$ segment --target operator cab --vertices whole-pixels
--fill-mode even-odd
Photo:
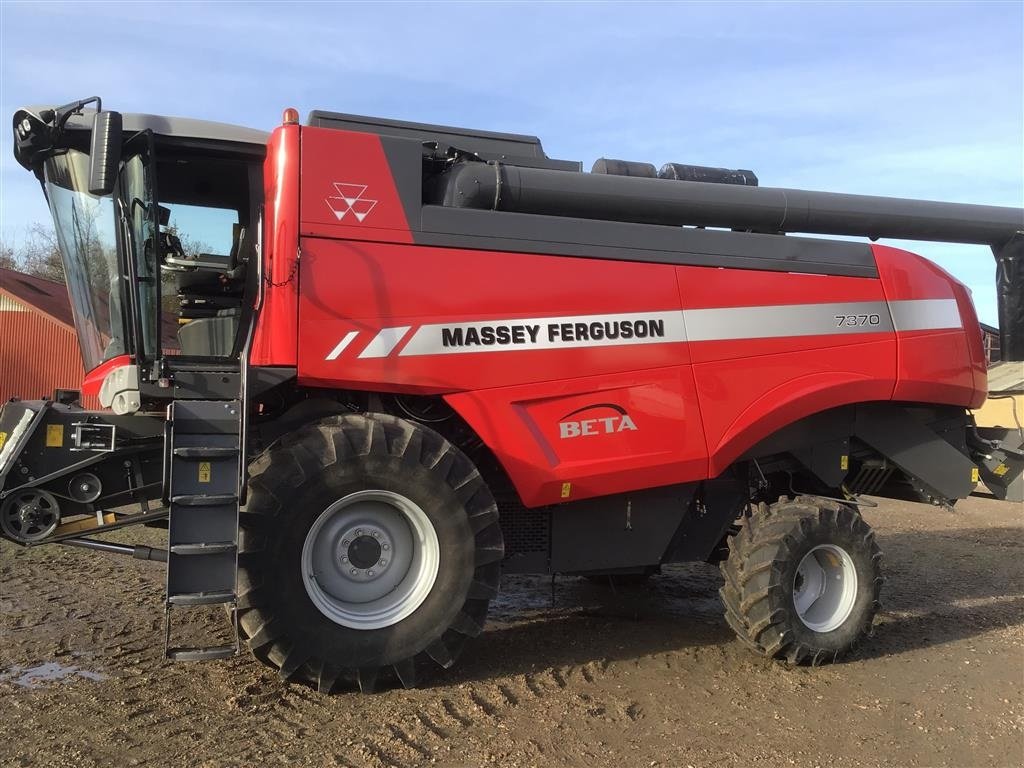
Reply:
[[[236,364],[243,349],[260,281],[256,245],[263,194],[262,173],[267,133],[236,126],[170,117],[102,112],[96,97],[57,108],[26,108],[15,113],[15,158],[38,177],[49,200],[87,373],[121,356],[131,356],[143,381],[154,381],[181,367]],[[96,101],[97,112],[83,108]]]
[[[261,192],[258,166],[244,160],[203,157],[174,147],[163,151],[157,150],[158,206],[160,250],[161,309],[164,315],[162,345],[165,354],[179,353],[187,357],[227,357],[239,355],[243,340],[238,330],[245,326],[252,304],[246,300],[249,277],[257,272],[254,263],[257,205]]]

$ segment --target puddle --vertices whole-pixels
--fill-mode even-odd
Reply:
[[[0,673],[0,681],[10,681],[17,685],[28,688],[37,688],[47,684],[60,681],[70,677],[80,677],[95,681],[102,681],[106,679],[106,675],[74,666],[66,666],[56,662],[48,662],[32,667],[25,667],[16,665]]]

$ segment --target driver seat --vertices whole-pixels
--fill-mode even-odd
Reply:
[[[179,276],[179,296],[180,306],[178,338],[182,355],[228,357],[235,351],[236,341],[242,310],[242,295],[237,279],[239,271],[243,271],[249,246],[246,227],[234,223],[232,248],[229,255],[200,254],[194,259],[174,259],[189,265],[184,268],[177,263],[169,265],[176,271],[180,269],[192,274]],[[215,282],[210,280],[211,273],[215,273]]]

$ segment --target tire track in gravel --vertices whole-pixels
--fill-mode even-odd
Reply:
[[[324,753],[348,768],[396,768],[436,762],[444,764],[452,753],[452,744],[485,743],[524,712],[544,710],[572,690],[580,691],[582,701],[593,702],[602,696],[583,693],[608,672],[608,661],[563,664],[417,691],[395,691],[383,694],[390,698],[387,723],[352,723],[352,745],[340,751],[333,739],[318,732],[335,722],[337,707],[344,697],[325,697],[304,686],[285,684],[246,655],[231,667],[169,664],[163,661],[162,571],[151,564],[125,561],[101,554],[57,551],[24,553],[26,562],[14,565],[21,578],[7,582],[4,597],[18,608],[2,619],[3,628],[47,629],[39,636],[54,640],[67,650],[87,647],[102,664],[125,716],[121,723],[147,732],[147,742],[181,745],[202,741],[203,723],[189,719],[191,710],[210,711],[210,690],[231,690],[241,676],[256,675],[226,698],[225,709],[260,720],[261,729],[223,729],[217,736],[218,759],[225,765],[252,764],[279,745],[322,745]],[[191,632],[216,629],[222,616],[182,615],[183,628]],[[168,754],[139,762],[158,766]],[[361,706],[374,700],[352,695],[349,699]],[[74,571],[77,583],[68,583],[61,571]],[[59,569],[49,562],[55,553],[64,561]],[[283,758],[298,747],[287,746],[279,754]],[[32,643],[42,659],[49,651]],[[211,712],[210,722],[222,722],[221,716]],[[610,713],[614,706],[600,707]]]
[[[596,701],[592,694],[586,692],[608,671],[609,662],[604,660],[546,668],[488,681],[475,681],[452,688],[411,692],[394,692],[395,697],[415,696],[407,705],[413,711],[398,714],[391,710],[392,722],[384,726],[389,738],[373,737],[359,739],[357,747],[364,760],[353,763],[351,755],[345,755],[346,764],[354,768],[389,768],[445,761],[453,744],[466,743],[468,735],[480,733],[489,739],[501,733],[507,722],[521,715],[523,710],[541,708],[553,699],[561,699],[569,689],[574,689],[582,701]],[[629,702],[623,711],[629,716],[629,706],[640,707],[634,702]]]
[[[495,621],[456,667],[419,690],[323,696],[306,686],[286,683],[247,654],[217,664],[175,665],[162,661],[162,568],[157,564],[76,550],[24,549],[0,542],[0,668],[55,662],[105,674],[101,682],[75,676],[29,689],[0,678],[0,764],[88,768],[121,765],[221,768],[319,765],[343,768],[417,768],[421,766],[564,765],[579,768],[631,765],[768,765],[789,754],[802,764],[840,762],[853,768],[875,764],[965,765],[977,760],[980,741],[993,764],[1013,764],[1020,751],[1019,570],[999,541],[1024,542],[1018,507],[967,501],[954,517],[923,506],[892,506],[870,513],[899,573],[889,591],[896,610],[882,618],[881,637],[848,664],[813,670],[793,670],[759,661],[733,641],[717,615],[717,575],[705,567],[670,568],[643,591],[611,595],[567,578],[553,595],[547,580],[513,576],[496,603]],[[785,717],[809,701],[822,711],[812,727]],[[920,731],[918,723],[957,723],[958,729]],[[159,545],[158,532],[138,531],[138,544]],[[212,629],[214,619],[195,618],[186,629]],[[741,734],[723,745],[722,732]]]

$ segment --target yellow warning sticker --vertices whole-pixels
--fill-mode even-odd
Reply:
[[[7,433],[2,431],[0,431],[0,449],[1,451],[3,447],[6,442],[7,437]]]
[[[975,483],[980,482],[980,473],[978,467],[972,467],[971,474],[971,481]]]
[[[562,484],[561,491],[561,498],[566,499],[570,497],[571,493],[571,483],[566,482]]]
[[[45,446],[48,447],[62,447],[64,440],[64,426],[61,424],[51,424],[47,426]]]
[[[211,480],[211,462],[205,461],[198,464],[198,482],[203,483],[209,483]]]
[[[846,471],[849,469],[849,455],[842,455],[840,459],[840,466],[841,470]]]
[[[993,469],[993,474],[1000,477],[1007,474],[1009,468],[1004,463],[1000,463],[997,467]],[[1,442],[0,446],[2,446]]]

